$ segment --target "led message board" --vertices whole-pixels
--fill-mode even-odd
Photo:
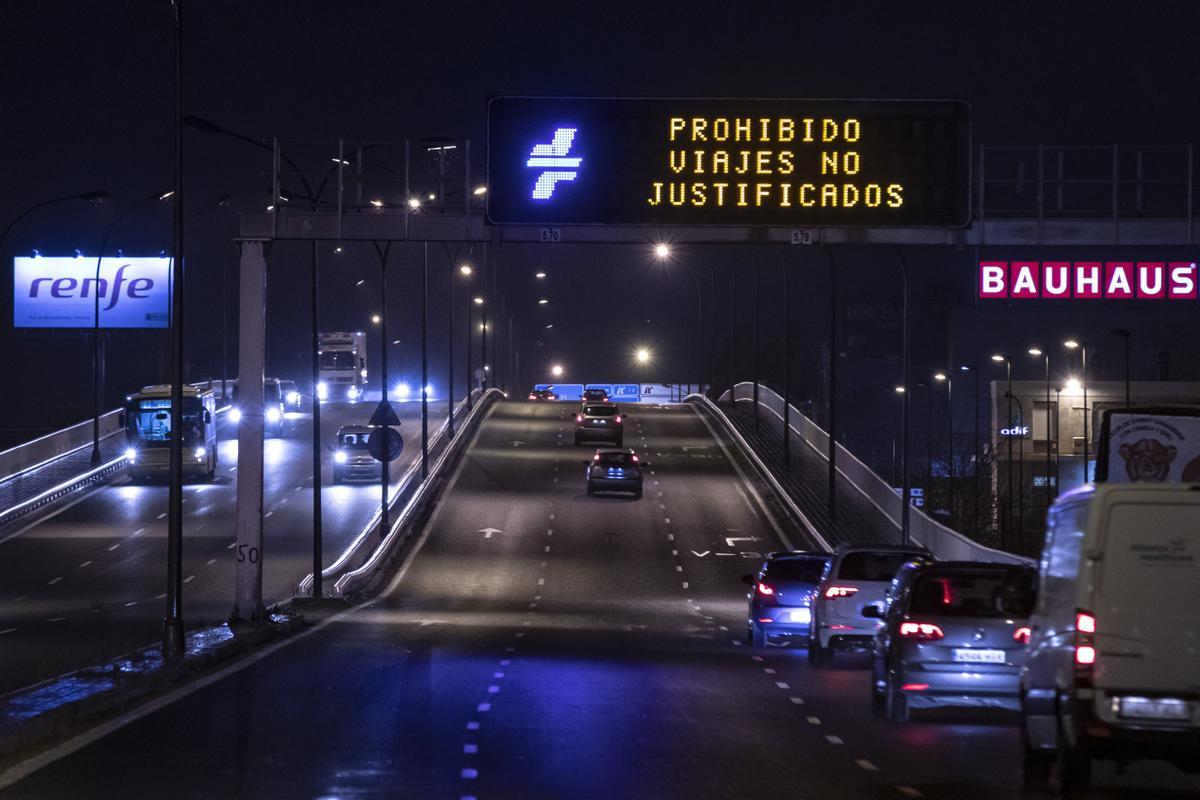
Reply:
[[[169,298],[170,258],[103,258],[97,280],[97,259],[84,257],[16,257],[14,261],[14,326],[26,328],[90,328],[94,326],[97,295],[99,299],[99,325],[103,328],[167,328],[169,319]]]
[[[488,220],[494,224],[585,224],[880,227],[946,227],[967,225],[970,219],[970,107],[959,101],[653,98],[546,98],[498,97],[488,104]]]

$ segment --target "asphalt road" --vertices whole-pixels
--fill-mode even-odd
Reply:
[[[496,408],[465,459],[418,550],[382,599],[331,620],[310,633],[165,705],[37,770],[1,793],[6,797],[571,798],[1007,798],[1020,796],[1015,720],[989,713],[928,716],[906,726],[874,719],[869,712],[867,675],[860,660],[843,659],[832,670],[810,671],[800,649],[746,647],[744,586],[738,581],[764,552],[787,544],[691,407],[634,408],[631,424],[641,433],[625,439],[647,455],[653,469],[644,500],[585,496],[580,462],[586,451],[571,446],[570,407],[506,402]],[[1108,767],[1098,770],[1096,797],[1181,798],[1196,787],[1168,768],[1134,768],[1120,778]],[[795,547],[805,543],[784,528]]]
[[[135,485],[122,476],[104,485],[75,493],[0,528],[0,694],[159,641],[164,613],[167,485]],[[227,618],[232,605],[234,521],[237,453],[236,430],[221,422],[218,476],[212,483],[188,482],[184,490],[184,618],[188,626]],[[312,525],[311,414],[291,413],[288,436],[265,441],[264,597],[269,604],[290,598],[298,581],[311,570]],[[368,521],[381,500],[378,482],[332,485],[332,453],[324,452],[323,489],[324,563],[331,563]],[[395,479],[419,455],[420,403],[396,404],[407,446],[392,470]],[[322,407],[323,441],[330,444],[339,425],[366,422],[373,404],[328,403]],[[430,403],[430,434],[445,416],[445,403]]]

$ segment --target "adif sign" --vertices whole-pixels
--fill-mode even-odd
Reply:
[[[98,298],[99,326],[103,328],[164,328],[168,326],[170,258],[103,258],[97,271],[97,259],[84,257],[19,257],[14,259],[14,326],[28,328],[90,328],[94,326]]]
[[[1111,261],[980,261],[978,277],[978,297],[985,300],[996,299],[1031,300],[1035,299],[1196,300],[1198,295],[1197,266],[1195,262]]]

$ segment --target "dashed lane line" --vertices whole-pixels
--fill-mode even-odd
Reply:
[[[52,586],[63,580],[63,576],[58,576],[49,581],[47,585]]]
[[[878,767],[868,760],[864,759],[856,759],[856,764],[861,768],[867,771],[871,771],[873,772],[878,771]]]
[[[88,566],[92,563],[93,563],[90,559],[79,564],[79,568],[84,568]]]

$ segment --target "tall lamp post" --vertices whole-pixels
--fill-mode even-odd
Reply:
[[[91,467],[98,467],[101,462],[100,444],[101,388],[101,356],[99,315],[100,311],[100,274],[103,257],[112,234],[122,221],[142,206],[155,200],[164,201],[175,195],[173,190],[164,190],[149,195],[126,208],[110,225],[102,238],[96,261],[93,295],[94,304],[93,313],[92,372],[93,392],[93,413]]]
[[[1046,417],[1045,429],[1046,435],[1046,471],[1045,476],[1046,503],[1048,511],[1053,498],[1051,487],[1052,455],[1051,442],[1051,404],[1050,359],[1049,352],[1033,347],[1027,351],[1032,357],[1044,357],[1045,387]],[[1058,444],[1055,438],[1055,450]],[[1054,409],[1057,413],[1057,405]]]
[[[1005,533],[1010,532],[1014,524],[1014,495],[1013,491],[1014,483],[1013,436],[1007,436],[1007,459],[1008,463],[1007,476],[1007,519],[1002,531],[1001,539],[1002,544],[1007,537]],[[1012,364],[1008,356],[1004,354],[996,354],[991,357],[993,362],[1005,364],[1007,379],[1007,386],[1004,395],[1008,401],[1004,428],[1012,427]]]
[[[1068,339],[1063,344],[1067,349],[1072,351],[1078,349],[1081,353],[1081,382],[1083,401],[1083,478],[1085,484],[1089,482],[1089,470],[1088,466],[1090,438],[1089,433],[1089,416],[1087,390],[1087,345],[1073,339]]]
[[[936,382],[945,384],[947,392],[947,429],[948,433],[946,471],[946,489],[947,507],[952,521],[954,517],[954,442],[952,380],[948,374],[943,372],[937,372],[932,376]]]
[[[972,529],[977,538],[979,533],[980,505],[980,496],[979,477],[981,456],[980,443],[979,374],[979,366],[971,364],[960,365],[960,371],[969,372],[973,375],[973,394],[974,398],[973,407],[974,420],[973,429],[973,491],[974,501],[972,505],[973,513],[973,522]]]
[[[703,382],[703,377],[705,356],[703,316],[703,294],[700,282],[690,269],[684,268],[683,271],[691,281],[696,291],[697,307],[697,322],[695,346],[697,357],[696,364],[698,368],[697,380]],[[654,255],[661,262],[666,262],[670,260],[673,252],[671,247],[664,243],[658,243],[654,249]]]

